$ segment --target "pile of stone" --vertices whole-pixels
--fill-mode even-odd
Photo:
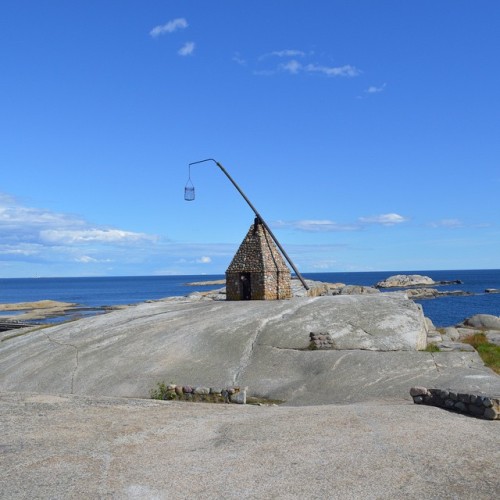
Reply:
[[[326,333],[318,333],[310,332],[310,347],[312,350],[323,349],[333,349],[334,343],[333,339],[331,339],[330,335]]]
[[[196,386],[168,384],[163,395],[163,400],[178,401],[203,402],[224,403],[246,404],[247,388],[233,387],[223,388]]]
[[[435,406],[462,413],[490,420],[500,420],[500,398],[482,395],[456,392],[450,390],[446,390],[434,388],[428,389],[424,387],[411,387],[410,393],[415,404],[422,404]]]

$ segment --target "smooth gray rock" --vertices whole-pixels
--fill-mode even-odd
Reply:
[[[464,321],[464,325],[469,326],[475,328],[481,328],[493,330],[500,330],[500,317],[492,315],[486,314],[478,314],[468,318]]]
[[[429,285],[434,285],[435,281],[431,278],[426,276],[418,275],[396,275],[388,277],[387,279],[376,283],[375,287],[380,288],[396,288],[416,286]]]
[[[246,404],[247,388],[245,388],[240,390],[240,391],[230,395],[230,400],[232,403],[239,404]]]
[[[424,317],[426,327],[428,331],[435,331],[436,329],[436,328],[433,323],[431,319],[427,317]]]
[[[459,342],[448,342],[444,341],[436,344],[442,351],[456,351],[475,352],[475,349],[471,345]]]
[[[7,499],[207,499],[275,498],[298,499],[425,499],[429,498],[492,499],[498,496],[498,450],[500,446],[499,423],[469,417],[430,406],[384,402],[300,407],[233,405],[11,393],[0,395],[1,460],[0,497]]]
[[[415,386],[410,389],[410,394],[412,397],[419,396],[424,396],[428,394],[428,392],[427,388],[419,386]]]
[[[438,297],[439,293],[436,289],[424,287],[425,288],[416,288],[405,290],[406,295],[413,300],[432,298]]]
[[[339,289],[339,293],[342,295],[370,294],[379,293],[381,291],[373,287],[368,286],[352,285],[347,285]]]
[[[159,381],[182,383],[185,394],[197,386],[210,387],[249,386],[250,394],[282,400],[298,405],[371,400],[381,398],[409,398],[408,391],[412,385],[456,387],[488,393],[494,388],[500,389],[500,378],[484,367],[476,352],[430,353],[415,351],[425,337],[424,319],[420,309],[402,294],[386,293],[372,295],[302,298],[285,301],[261,301],[227,302],[179,300],[141,304],[107,314],[29,332],[0,343],[0,390],[59,394],[64,393],[135,397],[146,397]],[[310,332],[328,332],[341,350],[309,350]],[[371,351],[374,345],[387,351]]]
[[[445,335],[453,341],[457,341],[460,337],[460,333],[458,331],[455,327],[447,327],[443,329],[443,334]]]
[[[486,331],[485,334],[488,341],[489,342],[498,346],[500,346],[500,332],[498,331]]]

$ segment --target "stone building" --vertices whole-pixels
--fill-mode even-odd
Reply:
[[[291,277],[290,272],[282,256],[269,233],[260,220],[256,218],[228,268],[226,272],[226,294],[227,300],[269,300],[290,299],[292,295],[291,290]]]

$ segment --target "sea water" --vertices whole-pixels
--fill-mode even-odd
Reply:
[[[31,302],[41,300],[51,300],[75,303],[82,307],[91,309],[107,306],[131,304],[173,296],[183,296],[195,291],[205,291],[219,288],[223,285],[204,285],[190,286],[189,283],[224,279],[224,275],[191,275],[185,276],[92,277],[66,278],[0,278],[0,303]],[[425,315],[431,319],[436,326],[448,326],[458,323],[475,314],[483,313],[500,316],[500,294],[485,293],[485,289],[500,289],[500,270],[449,270],[445,271],[397,271],[385,272],[331,273],[303,273],[304,278],[327,282],[339,282],[352,285],[366,285],[370,286],[395,274],[419,274],[428,276],[437,281],[446,281],[461,280],[464,284],[440,286],[436,287],[439,291],[459,290],[474,293],[470,296],[452,296],[416,301],[422,305]]]

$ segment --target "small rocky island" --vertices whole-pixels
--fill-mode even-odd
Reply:
[[[463,284],[462,280],[440,281],[434,281],[431,277],[420,275],[395,275],[375,284],[375,288],[405,288],[410,287],[433,286],[450,285]]]
[[[408,297],[414,300],[435,298],[445,296],[466,296],[473,295],[472,292],[461,290],[454,290],[440,291],[430,287],[450,285],[460,285],[464,283],[460,280],[440,281],[434,281],[431,277],[420,275],[395,275],[379,282],[374,285],[376,289],[404,289]]]

